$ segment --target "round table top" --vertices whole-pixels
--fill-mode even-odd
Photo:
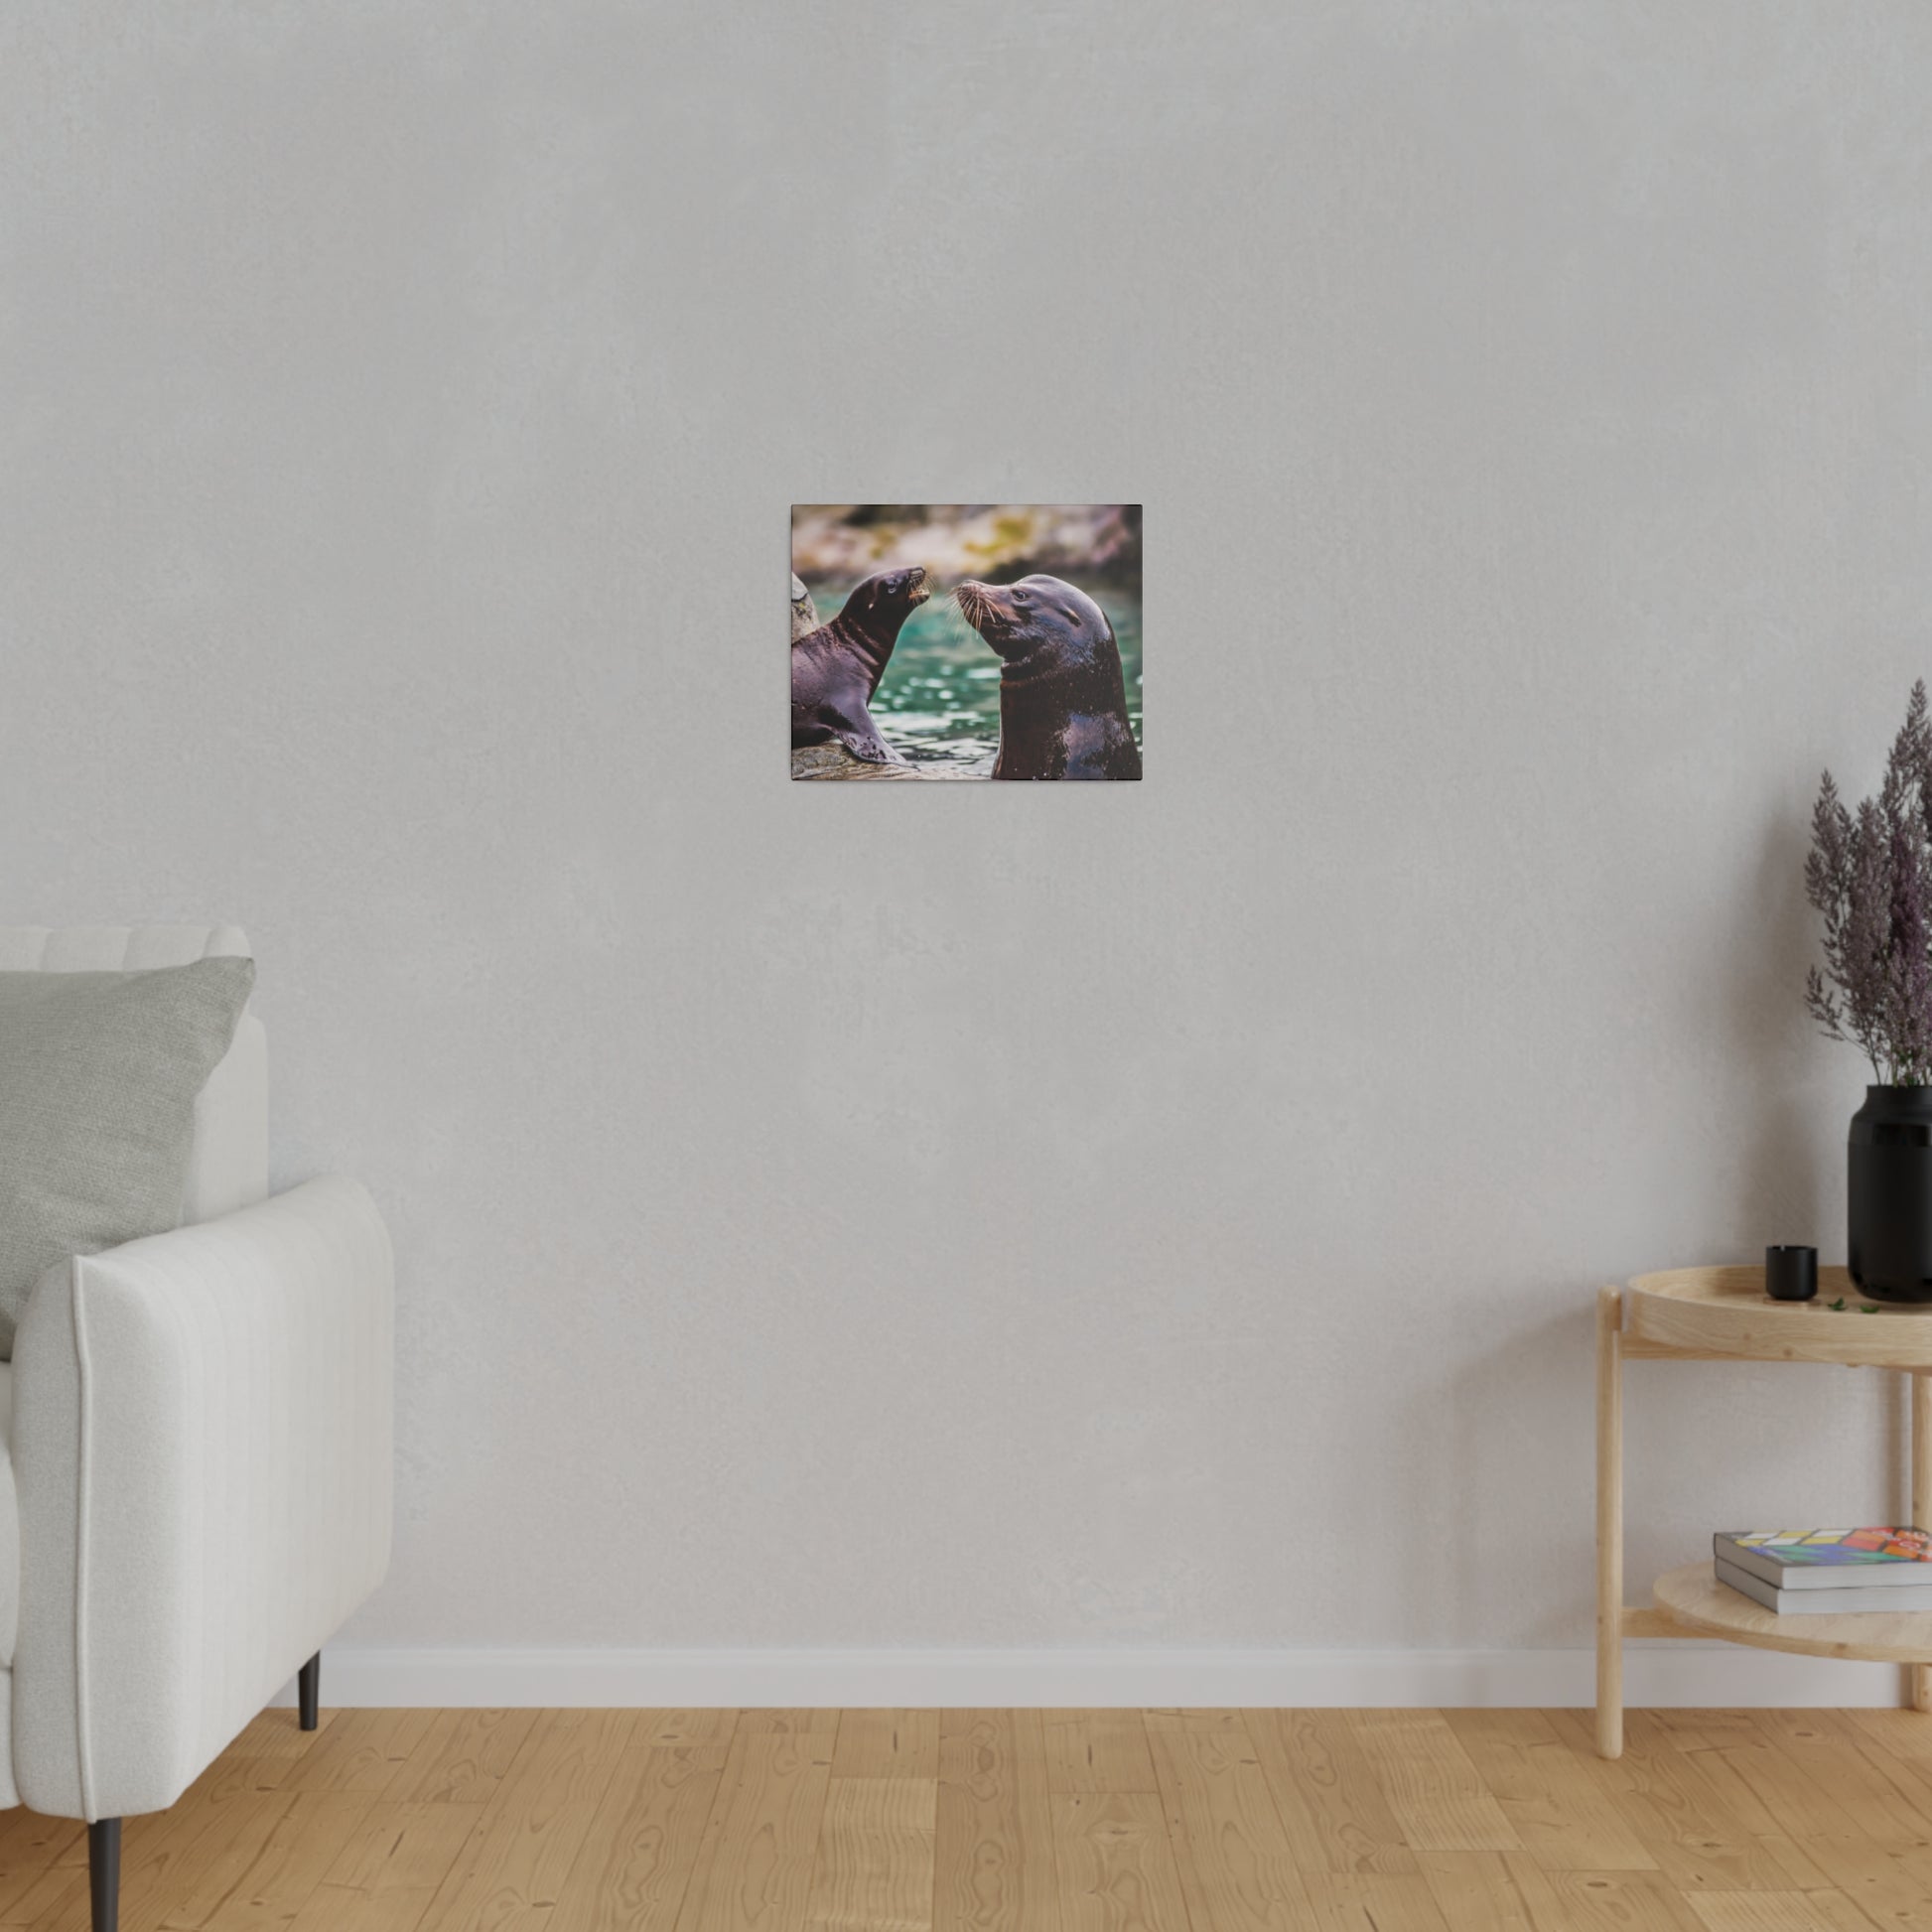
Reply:
[[[1820,1266],[1818,1299],[1807,1303],[1774,1302],[1765,1293],[1762,1265],[1674,1269],[1633,1278],[1625,1295],[1622,1327],[1625,1341],[1693,1354],[1884,1366],[1932,1371],[1932,1304],[1913,1306],[1874,1304],[1863,1300],[1844,1267]]]
[[[1656,1581],[1653,1593],[1656,1604],[1688,1631],[1760,1647],[1798,1653],[1882,1662],[1932,1663],[1932,1613],[1777,1614],[1718,1581],[1709,1560],[1666,1573]]]

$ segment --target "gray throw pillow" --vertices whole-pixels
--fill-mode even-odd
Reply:
[[[39,1275],[57,1262],[178,1226],[192,1148],[196,1099],[229,1044],[254,983],[253,960],[221,956],[172,968],[130,972],[0,972],[0,1357],[11,1358],[15,1329]]]

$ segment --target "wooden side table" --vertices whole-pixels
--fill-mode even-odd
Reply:
[[[1600,1756],[1615,1759],[1622,1750],[1622,1646],[1626,1637],[1714,1637],[1774,1650],[1912,1665],[1910,1703],[1920,1712],[1932,1712],[1932,1613],[1779,1616],[1717,1582],[1711,1561],[1687,1565],[1655,1580],[1652,1607],[1627,1607],[1623,1601],[1622,1368],[1625,1359],[1796,1361],[1904,1370],[1910,1378],[1912,1504],[1914,1522],[1924,1528],[1932,1517],[1932,1309],[1883,1306],[1866,1314],[1845,1268],[1821,1268],[1819,1300],[1800,1304],[1773,1302],[1764,1293],[1762,1267],[1681,1269],[1637,1277],[1624,1289],[1602,1288],[1597,1302],[1597,1740]],[[1848,1306],[1837,1311],[1827,1305],[1843,1297]]]

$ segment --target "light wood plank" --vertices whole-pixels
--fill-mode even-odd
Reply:
[[[1865,1735],[1837,1712],[1794,1710],[1757,1713],[1758,1725],[1780,1760],[1811,1779],[1829,1779],[1834,1800],[1857,1821],[1860,1829],[1876,1838],[1905,1844],[1921,1838],[1927,1829],[1928,1810],[1921,1785],[1887,1754],[1865,1749]]]
[[[655,1745],[688,1744],[730,1744],[740,1716],[736,1710],[662,1710],[637,1713],[640,1727],[636,1742]]]
[[[222,1901],[206,1916],[178,1921],[198,1932],[255,1932],[286,1926],[317,1889],[371,1808],[369,1798],[357,1792],[325,1791],[297,1794],[273,1824],[258,1851]]]
[[[1158,1785],[1141,1714],[1132,1710],[1092,1710],[1084,1711],[1050,1711],[1043,1714],[1049,1789],[1056,1793],[1105,1792],[1157,1793]]]
[[[318,1887],[290,1923],[289,1932],[413,1932],[483,1817],[484,1807],[452,1802],[378,1801],[370,1805],[358,1827]]]
[[[1150,1737],[1157,1732],[1186,1731],[1240,1739],[1246,1731],[1246,1716],[1241,1710],[1196,1708],[1192,1709],[1152,1709],[1142,1712],[1143,1727]]]
[[[1843,1893],[1820,1891],[1704,1892],[1689,1898],[1693,1910],[1711,1932],[1870,1932],[1870,1922]]]
[[[33,1924],[48,1908],[43,1881],[77,1852],[84,1860],[85,1826],[77,1821],[45,1817],[20,1807],[0,1815],[0,1925]]]
[[[1414,1873],[1418,1868],[1415,1855],[1408,1846],[1366,1756],[1340,1713],[1319,1711],[1258,1711],[1247,1713],[1247,1726],[1280,1813],[1296,1862],[1305,1874],[1313,1871]]]
[[[1053,1819],[1047,1784],[1043,1727],[1038,1711],[947,1711],[940,1720],[940,1769],[935,1832],[935,1926],[941,1932],[1061,1932]]]
[[[529,1710],[467,1709],[440,1714],[420,1744],[398,1766],[381,1794],[388,1802],[406,1804],[423,1802],[483,1805],[495,1794],[533,1726],[537,1714]]]
[[[133,1819],[124,1823],[122,1932],[153,1932],[162,1927],[200,1927],[218,1908],[247,1870],[294,1800],[289,1794],[243,1791],[212,1801],[184,1800],[173,1810],[183,1813],[179,1838],[172,1831],[174,1812],[157,1815],[161,1828],[136,1838]]]
[[[265,1769],[274,1770],[273,1787],[283,1792],[359,1791],[373,1797],[385,1789],[431,1734],[440,1714],[433,1710],[339,1711],[313,1750],[279,1760],[259,1759]]]
[[[1914,1711],[1861,1708],[1842,1713],[1847,1724],[1870,1745],[1882,1750],[1890,1757],[1913,1768],[1923,1776],[1932,1776],[1932,1725],[1918,1722],[1920,1714]]]
[[[1830,1874],[1823,1869],[1800,1841],[1774,1836],[1759,1840],[1767,1855],[1774,1860],[1786,1874],[1786,1884],[1782,1887],[1772,1885],[1767,1888],[1832,1890]]]
[[[805,1924],[835,1932],[932,1932],[937,1778],[832,1777],[828,1789]]]
[[[694,1881],[676,1925],[682,1932],[793,1932],[803,1921],[829,1780],[832,1734],[739,1728],[733,1738],[722,1787],[714,1804],[716,1826],[701,1874]]]
[[[739,1714],[738,1728],[743,1730],[834,1736],[839,1728],[841,1713],[837,1709],[801,1708],[746,1709]]]
[[[726,1745],[631,1746],[624,1751],[550,1921],[549,1932],[672,1932],[704,1848],[704,1834],[728,1760]]]
[[[1184,1899],[1192,1924],[1211,1926],[1215,1932],[1290,1932],[1309,1923],[1311,1904],[1247,1728],[1180,1722],[1150,1726],[1149,1734]]]
[[[1741,1730],[1718,1729],[1689,1731],[1691,1738],[1707,1734],[1722,1741],[1693,1745],[1667,1721],[1685,1715],[1659,1711],[1637,1711],[1628,1714],[1628,1752],[1658,1767],[1660,1774],[1684,1783],[1704,1805],[1734,1821],[1754,1839],[1765,1842],[1780,1836],[1781,1827],[1725,1759],[1725,1751],[1742,1739],[1747,1748],[1761,1748],[1763,1739],[1753,1726]]]
[[[1840,1835],[1856,1839],[1864,1835],[1864,1821],[1840,1800],[1836,1779],[1819,1779],[1815,1754],[1806,1765],[1796,1760],[1789,1745],[1775,1745],[1759,1730],[1755,1740],[1696,1754],[1698,1768],[1708,1780],[1723,1790],[1732,1809],[1764,1835],[1789,1837],[1805,1843],[1822,1836]]]
[[[568,1711],[543,1714],[422,1918],[423,1932],[470,1932],[482,1926],[495,1932],[545,1926],[575,1863],[633,1725],[622,1713]]]
[[[1622,1757],[1599,1759],[1590,1712],[1073,1712],[338,1713],[329,1730],[300,1750],[258,1724],[166,1813],[127,1821],[122,1932],[1932,1932],[1932,1742],[1919,1716],[1884,1712],[1630,1713]],[[0,1813],[0,1930],[84,1932],[84,1835],[70,1823]],[[1153,1778],[1154,1792],[1090,1788]]]
[[[1518,1834],[1485,1785],[1442,1714],[1432,1712],[1375,1711],[1350,1713],[1348,1720],[1408,1845],[1415,1851],[1522,1851]]]
[[[1305,1877],[1312,1912],[1311,1923],[1322,1932],[1450,1932],[1421,1870],[1409,1873],[1361,1872],[1337,1873],[1319,1870]]]
[[[1421,1872],[1447,1924],[1460,1932],[1562,1932],[1556,1899],[1545,1872],[1526,1854],[1485,1852],[1423,1852],[1416,1854]]]
[[[18,1925],[30,1932],[80,1932],[90,1924],[88,1877],[84,1870],[76,1871],[68,1867],[58,1867],[43,1875],[38,1890],[40,1910],[34,1918],[7,1919],[6,1923],[10,1929]]]
[[[231,1796],[249,1792],[272,1791],[286,1771],[285,1763],[271,1758],[243,1757],[224,1754],[207,1767],[184,1795],[192,1803],[220,1802]]]
[[[1487,1789],[1530,1855],[1548,1869],[1655,1869],[1656,1862],[1614,1806],[1598,1761],[1580,1758],[1539,1711],[1486,1710],[1446,1712],[1447,1722]]]
[[[1549,1872],[1548,1877],[1555,1902],[1548,1915],[1554,1932],[1704,1932],[1703,1925],[1686,1900],[1656,1872],[1618,1870],[1609,1872]]]
[[[1614,1763],[1596,1765],[1611,1803],[1673,1886],[1681,1891],[1794,1888],[1791,1867],[1777,1857],[1770,1842],[1753,1834],[1712,1791],[1700,1774],[1698,1754],[1681,1752],[1654,1740],[1655,1735],[1634,1725],[1623,1757]],[[1551,1725],[1580,1752],[1593,1748],[1594,1738],[1580,1713],[1549,1713]],[[1808,1865],[1807,1878],[1823,1886],[1825,1875]]]
[[[1923,1840],[1908,1846],[1887,1846],[1861,1834],[1834,1832],[1808,1838],[1804,1849],[1868,1919],[1888,1932],[1932,1932],[1932,1856]]]
[[[840,1716],[832,1764],[833,1777],[938,1778],[939,1727],[937,1711],[880,1709],[847,1711]]]
[[[1090,1791],[1062,1795],[1053,1800],[1060,1920],[1065,1932],[1184,1932],[1188,1922],[1162,1800],[1154,1793]]]
[[[303,1757],[318,1749],[340,1719],[348,1714],[338,1708],[325,1706],[320,1710],[317,1731],[302,1731],[296,1710],[277,1708],[263,1711],[246,1725],[223,1754],[266,1758],[281,1757]]]
[[[77,1860],[68,1851],[33,1874],[23,1888],[15,1892],[4,1912],[0,1912],[0,1926],[41,1928],[69,1923],[83,1926],[87,1917],[86,1892],[85,1836],[81,1826]],[[46,1824],[69,1824],[75,1821],[46,1820]]]
[[[1630,1714],[1630,1723],[1642,1725],[1653,1740],[1687,1752],[1722,1747],[1730,1743],[1758,1743],[1762,1738],[1748,1711],[1686,1708],[1653,1710]]]
[[[1701,1848],[1692,1843],[1683,1857],[1666,1854],[1652,1842],[1660,1865],[1686,1893],[1708,1884],[1711,1889],[1831,1889],[1832,1880],[1798,1838],[1787,1835],[1734,1766],[1733,1755],[1741,1746],[1681,1751],[1655,1739],[1662,1733],[1650,1729],[1638,1751],[1638,1773],[1654,1773],[1655,1785],[1682,1790],[1692,1818],[1716,1820],[1713,1839]],[[1710,1878],[1694,1884],[1686,1864],[1693,1856],[1715,1862]],[[1821,1806],[1820,1819],[1842,1820],[1843,1814]],[[1735,1863],[1726,1865],[1725,1846],[1734,1847]],[[1749,1844],[1736,1844],[1735,1833],[1741,1828]],[[1648,1721],[1657,1714],[1639,1714]]]

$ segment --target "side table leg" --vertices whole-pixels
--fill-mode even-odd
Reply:
[[[1914,1372],[1909,1374],[1911,1420],[1912,1509],[1914,1526],[1925,1527],[1932,1521],[1932,1374]],[[1912,1708],[1922,1713],[1932,1713],[1932,1667],[1917,1664],[1909,1667],[1910,1701]]]
[[[1606,1286],[1598,1292],[1596,1322],[1596,1733],[1599,1755],[1610,1760],[1622,1755],[1622,1637],[1623,1570],[1620,1290]]]

